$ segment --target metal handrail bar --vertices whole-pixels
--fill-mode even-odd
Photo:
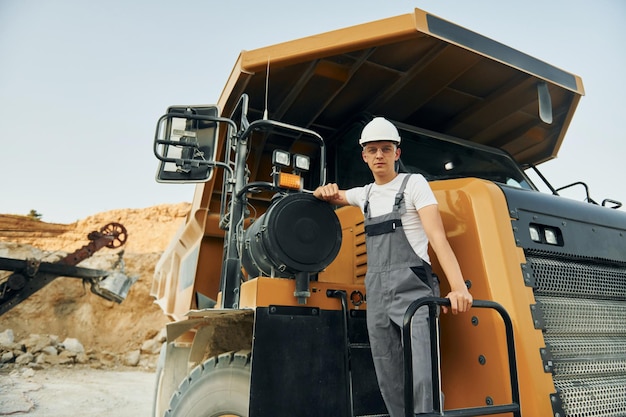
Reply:
[[[433,394],[433,412],[424,416],[466,417],[504,413],[512,413],[516,417],[521,417],[518,379],[512,321],[504,308],[496,302],[484,300],[474,300],[471,308],[487,308],[496,310],[500,315],[504,323],[507,342],[508,361],[512,400],[512,404],[468,408],[443,411],[441,406],[440,389],[440,360],[437,323],[435,319],[437,314],[437,306],[450,306],[450,300],[446,298],[430,297],[425,297],[412,302],[406,310],[403,320],[403,332],[404,378],[405,417],[414,417],[413,378],[411,335],[411,324],[416,311],[421,307],[428,305],[429,311],[432,380]]]

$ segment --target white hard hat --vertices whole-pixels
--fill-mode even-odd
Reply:
[[[399,145],[401,140],[398,130],[393,123],[382,117],[374,117],[363,129],[358,143],[362,146],[368,142],[379,141],[392,141]]]

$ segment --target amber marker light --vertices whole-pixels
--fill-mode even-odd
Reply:
[[[300,175],[282,172],[280,171],[278,179],[278,187],[297,190],[301,189],[301,179]]]

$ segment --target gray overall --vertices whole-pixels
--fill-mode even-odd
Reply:
[[[404,371],[401,332],[404,313],[411,302],[424,296],[439,296],[439,287],[438,282],[433,275],[429,264],[421,259],[412,248],[402,228],[401,215],[406,212],[404,193],[409,176],[407,174],[396,196],[392,212],[387,214],[371,218],[369,212],[369,195],[371,187],[367,189],[364,209],[367,255],[366,291],[367,295],[367,324],[374,363],[380,389],[389,413],[391,417],[404,417]],[[432,412],[431,356],[430,352],[428,318],[428,309],[424,307],[419,309],[414,317],[412,329],[412,337],[415,413]]]

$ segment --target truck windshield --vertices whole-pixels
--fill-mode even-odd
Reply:
[[[536,188],[512,158],[506,153],[500,150],[418,129],[408,128],[401,128],[400,133],[402,138],[399,172],[420,173],[429,181],[470,177],[479,178],[515,187],[536,190]],[[348,188],[365,185],[373,180],[368,168],[361,158],[361,150],[358,141],[360,130],[356,127],[348,132],[341,140],[336,142],[334,167],[330,168],[330,178],[334,178],[341,188]]]

